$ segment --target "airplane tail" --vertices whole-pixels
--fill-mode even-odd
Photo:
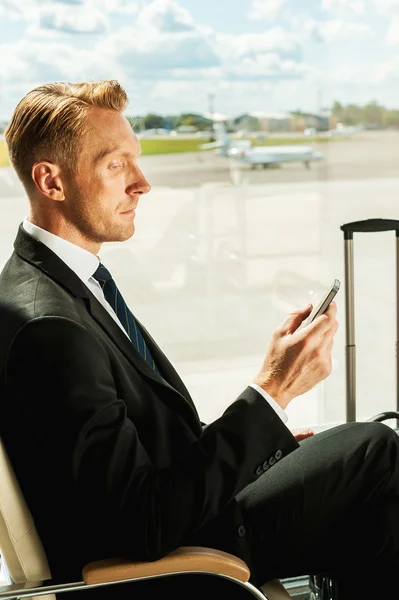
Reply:
[[[217,153],[225,155],[226,153],[231,141],[231,137],[227,133],[227,132],[223,123],[215,123],[213,126],[214,133],[216,140],[212,142],[205,144],[200,145],[200,150],[217,149]]]
[[[215,136],[217,141],[223,143],[223,145],[229,143],[230,141],[230,137],[227,133],[225,126],[222,122],[216,124],[215,125],[214,123],[213,128],[215,132]]]

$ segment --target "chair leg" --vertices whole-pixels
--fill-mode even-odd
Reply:
[[[338,600],[336,583],[335,585],[334,581],[322,575],[311,575],[309,578],[309,586],[311,591],[310,596],[310,600]]]

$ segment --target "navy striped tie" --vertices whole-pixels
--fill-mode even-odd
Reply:
[[[105,298],[111,306],[127,333],[133,344],[140,354],[153,369],[158,373],[160,373],[151,355],[150,351],[136,322],[134,317],[123,298],[110,273],[101,262],[93,276],[100,284],[104,293]]]

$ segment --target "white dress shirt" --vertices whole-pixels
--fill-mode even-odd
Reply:
[[[81,247],[76,245],[33,224],[25,218],[23,224],[23,228],[33,237],[45,245],[57,255],[81,280],[89,289],[119,326],[128,338],[129,336],[111,306],[106,299],[99,283],[93,276],[101,261],[99,257]],[[256,384],[250,384],[250,386],[262,395],[283,421],[284,423],[288,420],[285,412],[272,397]]]

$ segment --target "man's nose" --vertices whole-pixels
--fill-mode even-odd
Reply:
[[[146,194],[151,191],[151,186],[141,171],[137,168],[135,175],[135,181],[128,186],[128,191],[132,193]]]
[[[141,194],[148,194],[149,191],[151,191],[151,187],[141,170],[137,167],[136,174],[136,183],[134,187],[136,188],[136,192],[138,192]]]
[[[145,194],[151,191],[151,186],[142,173],[142,178],[140,183],[140,187],[142,191],[143,194]]]

